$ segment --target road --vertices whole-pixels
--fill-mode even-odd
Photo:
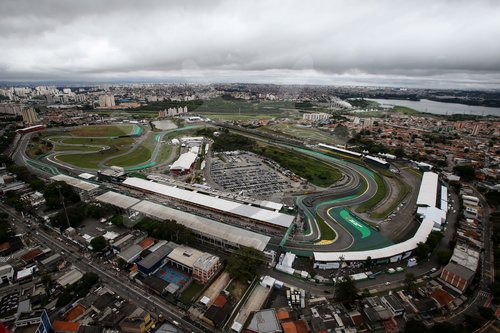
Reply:
[[[202,326],[201,324],[183,319],[184,313],[179,309],[165,302],[155,295],[145,295],[145,290],[137,286],[126,277],[117,273],[104,264],[99,262],[85,259],[72,245],[63,241],[59,241],[57,237],[53,237],[50,232],[38,229],[34,233],[25,226],[23,217],[11,208],[0,203],[0,210],[5,212],[10,216],[16,227],[17,231],[25,235],[29,234],[38,243],[48,247],[55,253],[60,253],[64,252],[65,259],[84,272],[92,272],[96,273],[104,284],[108,288],[125,299],[133,300],[138,305],[151,311],[158,310],[170,321],[176,320],[183,329],[187,329],[192,332],[209,332],[213,331],[211,328]]]

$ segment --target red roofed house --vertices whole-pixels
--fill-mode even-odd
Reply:
[[[78,332],[80,325],[80,323],[62,321],[58,320],[55,320],[52,325],[52,328],[55,333],[74,333]]]

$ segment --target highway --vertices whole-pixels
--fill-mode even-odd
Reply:
[[[109,265],[102,263],[97,260],[89,259],[85,259],[71,243],[58,240],[60,237],[54,237],[56,232],[48,232],[41,229],[31,230],[24,224],[24,220],[22,216],[11,208],[0,203],[0,210],[5,212],[10,216],[11,220],[15,225],[18,232],[27,235],[40,244],[49,248],[55,253],[59,253],[64,254],[65,259],[83,272],[93,272],[97,274],[104,285],[111,290],[125,299],[129,299],[138,305],[153,312],[162,313],[169,322],[177,321],[182,329],[186,329],[191,332],[212,332],[213,329],[197,322],[184,320],[183,316],[186,314],[181,310],[165,302],[155,295],[149,295],[145,293],[145,290],[134,284],[127,276],[110,269]]]

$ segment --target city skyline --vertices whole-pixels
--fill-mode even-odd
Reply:
[[[400,86],[415,87],[473,89],[498,89],[500,85],[500,46],[493,42],[500,28],[500,5],[485,1],[473,3],[440,1],[436,2],[403,3],[388,1],[374,3],[340,2],[316,2],[312,5],[296,2],[286,5],[258,1],[237,5],[224,1],[209,4],[192,2],[183,3],[150,1],[146,5],[127,2],[51,2],[37,3],[18,1],[0,4],[4,17],[0,23],[0,34],[4,52],[0,56],[0,80],[5,81],[75,81],[114,82],[119,81],[208,83],[221,82],[243,82],[289,84]]]

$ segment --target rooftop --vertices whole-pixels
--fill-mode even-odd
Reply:
[[[289,215],[235,202],[212,196],[199,193],[195,191],[191,191],[138,178],[131,178],[125,179],[123,184],[140,189],[192,203],[199,206],[203,206],[207,208],[232,214],[259,221],[281,227],[288,228],[296,217]]]
[[[74,268],[62,276],[58,279],[57,278],[57,283],[63,287],[70,285],[77,282],[78,281],[83,277],[83,275],[78,269]]]
[[[417,206],[422,206],[435,207],[436,205],[438,186],[438,174],[431,172],[424,172],[419,192],[417,199]]]
[[[190,229],[195,230],[218,239],[226,240],[232,243],[254,248],[258,250],[262,251],[267,247],[270,237],[219,222],[196,215],[177,210],[158,204],[144,200],[131,208],[139,212],[156,218],[160,220],[174,220],[178,223],[183,225]]]
[[[52,180],[57,181],[62,181],[68,184],[69,185],[77,188],[84,191],[91,191],[96,189],[100,186],[89,182],[88,182],[72,177],[61,174],[55,176],[51,177]]]
[[[165,244],[159,248],[155,251],[150,254],[140,261],[138,264],[139,265],[147,269],[151,268],[153,266],[159,261],[165,258],[173,249],[172,244]]]
[[[268,309],[266,310],[259,311],[254,314],[247,328],[252,331],[262,333],[268,333],[280,331],[280,326],[277,319],[275,309]]]
[[[445,266],[443,270],[450,272],[463,278],[466,280],[468,280],[474,276],[475,272],[465,267],[452,262],[450,262]]]
[[[141,201],[140,200],[135,198],[118,193],[111,191],[109,191],[95,198],[95,200],[106,204],[110,204],[117,207],[124,209],[127,209],[136,204]]]
[[[203,271],[207,271],[219,262],[219,257],[216,256],[208,253],[204,253],[194,264],[193,267],[195,267]]]
[[[193,268],[194,264],[205,255],[205,253],[189,247],[182,245],[172,250],[168,256],[168,258],[190,268]]]

